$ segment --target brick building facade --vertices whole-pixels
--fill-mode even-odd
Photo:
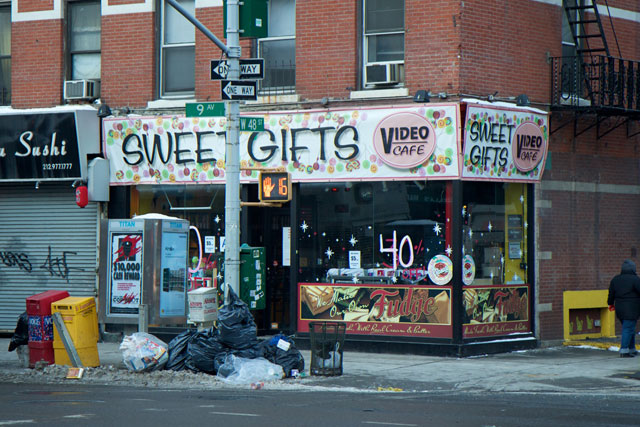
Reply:
[[[264,56],[269,70],[269,43],[293,43],[295,63],[287,69],[288,85],[262,83],[258,101],[246,103],[242,111],[281,111],[332,108],[356,108],[391,105],[412,106],[417,90],[430,91],[431,101],[459,103],[465,99],[515,103],[516,96],[526,94],[532,107],[549,112],[549,150],[546,169],[540,182],[531,185],[535,213],[534,252],[535,267],[529,277],[533,278],[531,317],[534,336],[542,342],[564,338],[563,297],[564,291],[606,289],[625,257],[638,262],[638,237],[640,233],[640,155],[638,151],[639,107],[636,100],[615,110],[577,107],[552,99],[555,81],[552,58],[563,57],[563,44],[572,45],[566,36],[565,2],[558,0],[437,1],[403,0],[401,27],[385,27],[385,17],[399,12],[380,0],[271,1],[267,20],[289,15],[282,11],[295,5],[293,35],[269,21],[274,37],[242,38],[242,57]],[[170,67],[165,68],[162,37],[166,3],[149,0],[101,0],[99,7],[100,103],[109,106],[115,117],[131,113],[143,116],[184,114],[184,103],[220,101],[220,83],[210,79],[210,60],[222,58],[220,50],[201,32],[194,30],[193,41],[183,45],[193,47],[194,84],[184,92],[163,89],[170,78]],[[63,83],[72,79],[68,6],[83,3],[60,0],[0,0],[0,10],[11,7],[10,80],[10,106],[14,109],[49,108],[65,104],[94,104],[94,99],[64,100]],[[611,0],[607,6],[599,6],[601,23],[611,56],[629,61],[633,84],[625,89],[635,97],[640,83],[640,71],[635,61],[640,60],[640,4],[630,0]],[[223,0],[198,0],[186,2],[195,11],[195,17],[218,37],[224,41]],[[383,66],[387,83],[380,83],[367,73],[369,64]],[[111,203],[126,197],[114,192]],[[393,47],[401,39],[399,58]]]

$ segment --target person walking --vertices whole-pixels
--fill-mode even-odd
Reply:
[[[635,335],[636,323],[640,315],[640,278],[636,273],[636,266],[634,262],[628,259],[623,261],[621,269],[621,273],[615,276],[610,283],[607,302],[611,311],[615,310],[616,316],[622,324],[622,332],[620,350],[620,357],[634,357],[638,353],[635,346]]]

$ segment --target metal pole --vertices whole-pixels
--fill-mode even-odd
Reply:
[[[229,50],[227,46],[221,41],[209,30],[198,20],[193,16],[175,0],[165,0],[180,13],[215,44],[226,54],[229,55]]]
[[[239,251],[240,199],[239,120],[239,101],[231,100],[226,102],[227,126],[225,149],[225,166],[226,174],[225,197],[225,303],[228,302],[228,286],[239,296],[239,274],[240,260]],[[227,0],[227,52],[229,67],[228,80],[238,80],[240,76],[240,68],[239,59],[241,55],[239,39],[239,0]]]

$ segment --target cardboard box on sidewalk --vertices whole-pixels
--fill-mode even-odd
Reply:
[[[189,311],[189,320],[192,322],[208,322],[217,320],[218,303],[217,302],[217,288],[208,288],[202,287],[189,292],[188,291]]]

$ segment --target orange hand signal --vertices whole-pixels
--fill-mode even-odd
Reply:
[[[266,177],[263,181],[263,192],[266,198],[271,197],[271,193],[275,187],[275,183],[273,185],[270,177]]]

